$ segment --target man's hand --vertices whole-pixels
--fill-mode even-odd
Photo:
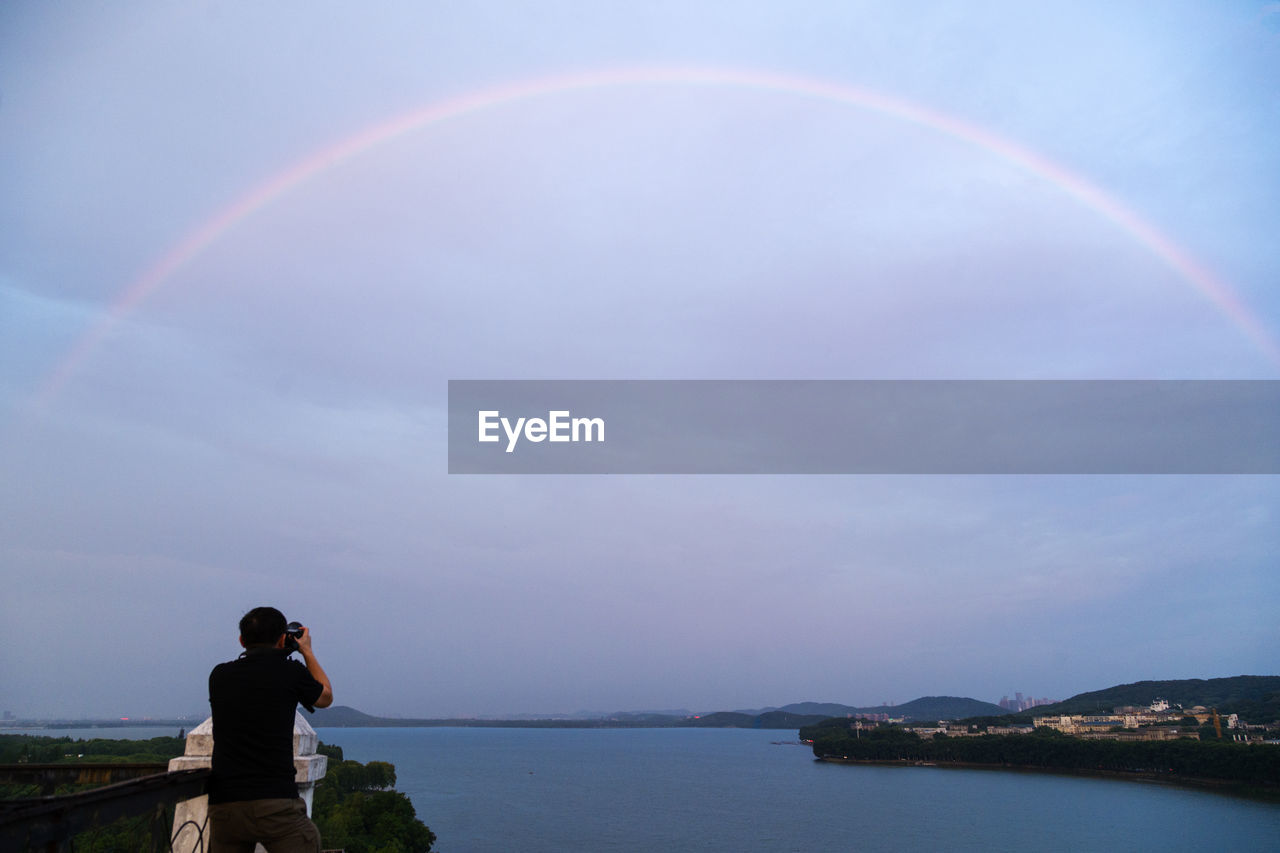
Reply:
[[[312,643],[309,628],[303,625],[301,636],[297,638],[298,649],[302,656],[309,672],[323,687],[322,693],[313,705],[318,708],[327,708],[333,703],[333,695],[330,681],[316,658],[312,648]]]

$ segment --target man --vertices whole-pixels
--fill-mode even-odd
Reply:
[[[319,832],[307,816],[304,801],[298,796],[293,759],[293,729],[297,705],[326,708],[333,702],[331,684],[313,652],[309,630],[303,627],[295,643],[306,664],[287,658],[292,650],[286,647],[286,621],[279,609],[263,606],[249,611],[240,622],[240,642],[245,650],[237,660],[217,665],[208,677],[214,741],[209,794],[210,853],[251,853],[259,841],[271,853],[319,853]]]

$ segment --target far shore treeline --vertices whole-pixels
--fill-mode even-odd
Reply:
[[[904,704],[859,707],[832,703],[805,702],[757,711],[723,711],[701,714],[630,712],[591,716],[584,715],[560,718],[496,719],[475,718],[417,719],[376,717],[345,706],[337,706],[317,712],[311,722],[318,727],[472,727],[509,728],[740,728],[794,730],[836,716],[866,714],[913,719],[962,718],[1005,713],[999,706],[970,698],[936,696],[920,698]]]
[[[1187,782],[1199,781],[1229,783],[1255,793],[1280,797],[1280,745],[1190,740],[1147,741],[1131,742],[1079,738],[1042,727],[1027,735],[985,735],[974,737],[948,737],[942,734],[928,739],[891,724],[851,732],[845,720],[831,720],[800,729],[801,740],[812,741],[815,758],[840,762],[930,764],[1138,775]]]
[[[911,719],[963,718],[1005,713],[999,706],[977,700],[957,697],[923,697],[901,705],[860,707],[829,703],[804,702],[761,711],[725,711],[703,714],[644,712],[621,712],[613,714],[564,717],[494,719],[486,718],[419,718],[379,717],[342,705],[316,710],[308,719],[313,727],[472,727],[499,728],[722,728],[795,729],[836,716],[855,714],[873,714]],[[51,730],[92,726],[107,729],[118,728],[172,726],[176,728],[193,726],[193,720],[151,720],[132,721],[92,721],[80,720],[38,721],[38,725]]]
[[[346,705],[317,710],[309,719],[314,727],[482,727],[505,728],[655,728],[664,727],[796,729],[832,718],[866,715],[916,722],[943,720],[1029,725],[1034,717],[1065,714],[1109,713],[1117,706],[1146,706],[1158,697],[1185,708],[1200,705],[1225,715],[1234,713],[1253,724],[1280,724],[1280,676],[1241,676],[1223,678],[1140,681],[1079,694],[1063,701],[1013,713],[993,703],[962,697],[926,696],[899,705],[853,706],[836,703],[804,702],[754,711],[723,711],[701,714],[670,712],[622,712],[611,714],[580,714],[568,717],[489,719],[485,718],[410,718],[373,716]],[[25,721],[51,729],[93,726],[106,729],[148,726],[191,727],[192,719],[155,720],[99,720]]]

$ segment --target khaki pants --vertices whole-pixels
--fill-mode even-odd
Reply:
[[[211,835],[210,853],[253,853],[256,843],[260,843],[271,853],[320,853],[320,839],[318,831],[306,814],[305,803],[301,798],[291,799],[265,799],[209,805],[209,823]]]

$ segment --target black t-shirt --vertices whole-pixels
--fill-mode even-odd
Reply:
[[[213,724],[212,776],[208,788],[211,804],[270,798],[294,798],[298,796],[293,758],[293,730],[297,704],[313,705],[324,689],[299,661],[288,659],[284,651],[273,649],[252,649],[239,659],[215,666],[209,677],[209,692]]]

